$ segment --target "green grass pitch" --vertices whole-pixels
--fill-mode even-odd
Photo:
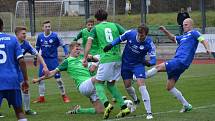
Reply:
[[[180,113],[178,112],[182,107],[180,103],[174,98],[165,90],[166,78],[166,73],[160,73],[153,77],[147,80],[146,84],[151,98],[152,108],[153,113],[154,111],[154,119],[150,121],[214,121],[215,119],[215,65],[209,64],[203,65],[192,65],[181,77],[176,86],[183,94],[188,101],[192,104],[194,109],[190,112],[186,113]],[[38,112],[38,115],[34,116],[27,116],[29,121],[93,121],[98,121],[102,120],[102,114],[88,115],[89,114],[71,115],[66,115],[65,113],[72,105],[79,104],[83,107],[92,107],[88,99],[78,93],[73,82],[66,73],[62,73],[64,82],[66,86],[66,90],[68,94],[71,99],[71,103],[63,103],[61,98],[60,93],[57,87],[54,79],[46,80],[46,103],[42,104],[35,104],[31,103],[31,108]],[[124,119],[119,119],[122,120],[141,121],[146,120],[144,115],[145,111],[144,106],[142,101],[136,111]],[[6,117],[0,119],[0,121],[16,121],[15,115],[12,108],[8,108],[7,103],[4,99],[0,110]],[[38,89],[37,85],[33,85],[31,82],[30,86],[31,100],[37,98],[38,94]],[[29,80],[37,75],[37,68],[33,67],[28,67]],[[115,108],[111,114],[109,120],[115,120],[114,117],[119,111],[119,107],[115,104]],[[123,95],[128,95],[125,91],[124,86],[121,80],[117,84],[117,85]],[[137,93],[139,98],[141,98],[136,84],[134,84]]]

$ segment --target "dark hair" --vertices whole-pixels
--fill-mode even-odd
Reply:
[[[105,10],[101,9],[99,9],[95,14],[95,18],[99,21],[107,20],[108,14]]]
[[[15,29],[15,34],[16,34],[21,31],[23,30],[27,30],[26,27],[22,26],[17,26]]]
[[[77,45],[80,46],[82,45],[78,42],[71,42],[69,46],[71,50],[72,49]]]
[[[145,24],[141,24],[140,27],[139,25],[137,29],[138,33],[142,33],[144,31],[146,35],[148,34],[149,30],[149,29]]]
[[[0,32],[3,31],[3,21],[0,17]]]
[[[43,25],[49,23],[51,23],[51,21],[49,20],[45,20],[43,23]]]
[[[86,24],[89,23],[94,23],[94,19],[92,18],[88,18],[86,22]]]

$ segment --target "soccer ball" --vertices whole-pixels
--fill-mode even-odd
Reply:
[[[136,106],[134,104],[131,100],[124,100],[124,102],[132,113],[133,112],[136,110]]]

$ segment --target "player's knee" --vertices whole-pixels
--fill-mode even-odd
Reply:
[[[155,66],[155,68],[159,71],[160,71],[164,70],[165,66],[165,64],[163,63],[160,64]]]
[[[174,87],[167,85],[166,87],[167,92],[168,91],[169,91]]]
[[[131,86],[131,81],[129,80],[124,80],[124,84],[125,88],[130,88]]]

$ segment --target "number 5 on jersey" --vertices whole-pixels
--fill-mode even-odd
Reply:
[[[7,59],[7,55],[6,55],[5,51],[1,50],[0,51],[0,64],[5,63]],[[5,47],[5,45],[4,44],[0,44],[0,49],[4,49]]]

